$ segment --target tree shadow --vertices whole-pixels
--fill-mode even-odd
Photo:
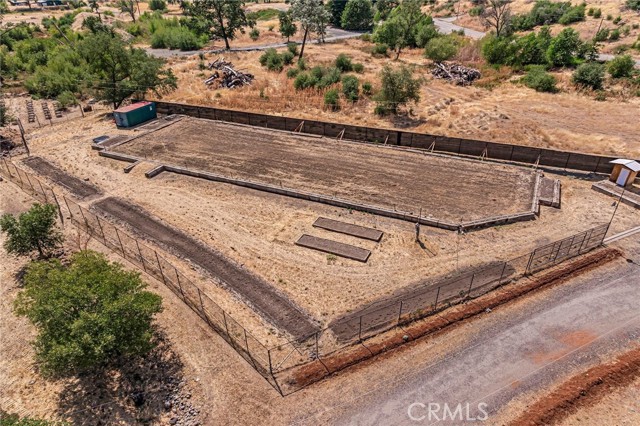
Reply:
[[[157,332],[155,338],[156,346],[147,356],[119,361],[109,366],[65,380],[65,385],[59,396],[58,413],[61,417],[69,419],[73,424],[92,425],[106,425],[123,424],[132,425],[157,423],[164,414],[169,413],[184,383],[183,365],[178,356],[172,349],[168,339],[163,333]]]
[[[417,127],[423,124],[427,123],[427,120],[416,116],[413,116],[408,113],[398,113],[400,114],[390,116],[390,120],[394,127],[401,129],[408,129]]]

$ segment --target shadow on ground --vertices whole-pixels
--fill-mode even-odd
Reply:
[[[161,332],[156,336],[157,346],[146,356],[119,362],[118,364],[95,372],[85,373],[67,381],[60,395],[58,414],[63,418],[67,418],[74,424],[90,425],[139,424],[155,424],[173,417],[180,419],[179,424],[189,424],[185,420],[193,419],[197,413],[188,413],[198,411],[183,402],[184,397],[179,394],[185,382],[183,378],[183,365],[179,358],[172,350],[167,338]]]

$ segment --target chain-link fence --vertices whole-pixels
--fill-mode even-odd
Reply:
[[[435,283],[426,284],[412,292],[410,296],[399,297],[366,307],[356,314],[333,323],[327,328],[305,337],[268,348],[225,311],[194,283],[154,249],[140,242],[137,238],[77,203],[63,196],[63,204],[74,224],[105,245],[149,274],[159,279],[220,335],[282,395],[289,394],[334,372],[338,367],[332,366],[330,358],[337,354],[349,354],[367,347],[358,343],[375,341],[381,333],[432,315],[456,304],[485,294],[500,286],[526,275],[537,272],[602,246],[609,225],[601,225],[535,249],[529,253],[506,261],[494,262],[485,267]],[[31,174],[19,168],[11,160],[3,159],[0,163],[0,173],[43,202],[54,203],[59,207],[61,221],[64,215],[54,191]]]

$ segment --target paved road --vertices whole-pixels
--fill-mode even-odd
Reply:
[[[486,422],[469,422],[457,420],[454,424],[491,424],[497,412],[515,397],[545,388],[577,368],[583,368],[597,363],[600,356],[627,347],[640,339],[640,234],[625,240],[627,247],[638,246],[631,256],[635,264],[621,260],[536,296],[518,302],[518,306],[497,310],[467,325],[463,340],[453,334],[422,343],[398,356],[416,365],[414,372],[377,383],[372,380],[370,386],[351,395],[345,390],[342,405],[327,407],[311,418],[298,419],[301,424],[312,424],[320,420],[329,424],[388,425],[425,424],[452,424],[441,420],[445,402],[454,410],[457,403],[470,404],[470,417],[484,417],[483,410],[489,414]],[[447,350],[435,360],[431,354],[452,339],[464,342],[453,351]],[[433,415],[429,417],[429,403],[441,404],[438,412],[433,405]],[[410,406],[415,420],[407,415]],[[383,363],[395,362],[388,359]]]
[[[153,56],[166,58],[178,56],[190,56],[202,53],[215,54],[227,52],[224,48],[208,50],[182,51],[165,49],[160,49],[146,48],[145,50]],[[329,43],[337,41],[361,36],[363,32],[348,31],[332,27],[328,27],[325,42]],[[233,47],[228,51],[235,52],[241,52],[265,50],[271,48],[282,48],[287,46],[287,43],[284,42],[280,43],[274,43],[241,47]],[[308,39],[307,44],[316,44],[320,42],[318,39]],[[291,40],[296,43],[301,44],[302,40]]]
[[[463,30],[465,35],[473,39],[480,39],[486,35],[486,33],[457,25],[453,23],[456,17],[448,18],[434,18],[434,23],[440,32],[444,34],[448,34],[457,31]],[[225,49],[199,50],[191,51],[184,51],[161,49],[146,48],[147,52],[156,57],[167,58],[177,56],[192,56],[200,53],[215,54],[227,52]],[[325,42],[332,42],[361,36],[363,32],[357,32],[344,30],[332,27],[328,27]],[[285,48],[287,44],[283,42],[243,47],[232,47],[229,51],[236,52],[241,52],[263,50],[271,48]],[[615,56],[610,54],[599,54],[598,60],[604,62],[612,60]],[[315,44],[319,43],[319,39],[308,40],[308,43]],[[640,59],[636,61],[636,66],[640,68]],[[301,44],[301,41],[295,40],[296,44]]]

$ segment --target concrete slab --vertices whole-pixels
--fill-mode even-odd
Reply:
[[[316,227],[331,231],[345,234],[377,242],[381,240],[383,232],[375,229],[339,221],[322,217],[320,217],[314,222],[313,226]]]
[[[295,244],[304,247],[313,249],[346,258],[362,262],[366,262],[371,254],[369,250],[347,244],[342,243],[305,234],[303,234]]]

